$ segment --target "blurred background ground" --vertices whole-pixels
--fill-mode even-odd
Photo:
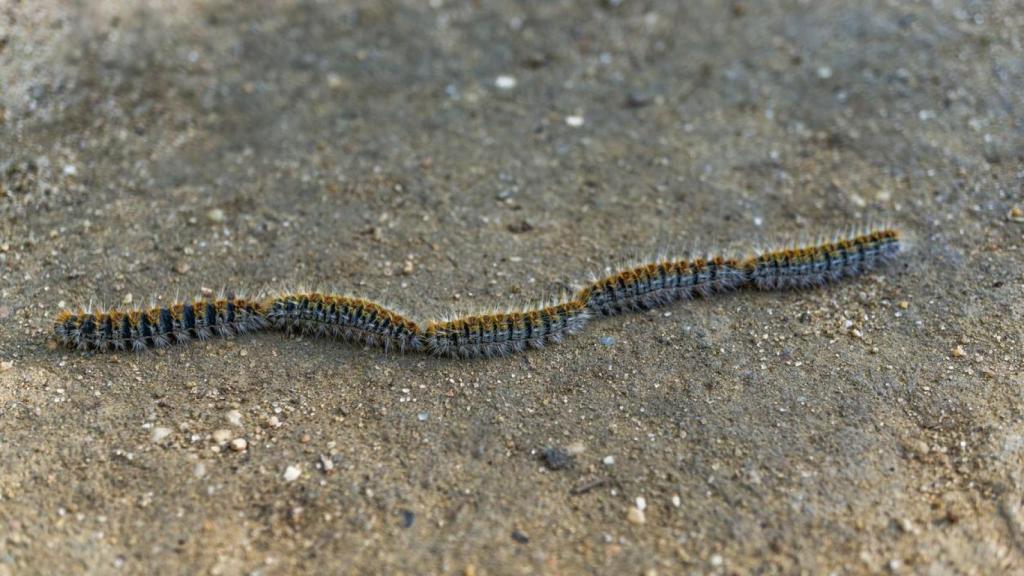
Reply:
[[[1023,223],[1016,221],[1024,178],[1024,6],[1020,2],[566,1],[156,2],[1,0],[0,22],[0,575],[44,573],[284,574],[297,572],[518,574],[839,573],[983,574],[1024,570],[1024,419],[1022,413]],[[873,220],[895,221],[913,241],[897,265],[821,291],[723,296],[595,324],[581,336],[543,351],[487,361],[449,361],[267,334],[137,355],[87,356],[48,347],[51,316],[60,305],[161,301],[206,290],[321,284],[384,300],[422,318],[449,309],[503,306],[552,295],[632,253],[668,248],[741,247]]]

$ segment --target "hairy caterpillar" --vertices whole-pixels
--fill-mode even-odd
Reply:
[[[555,343],[582,330],[591,317],[653,308],[673,301],[751,287],[763,290],[780,290],[816,286],[860,274],[895,257],[901,249],[899,232],[891,228],[878,228],[814,244],[764,251],[738,260],[717,256],[693,259],[663,259],[626,268],[599,279],[553,304],[506,312],[468,315],[421,324],[380,304],[358,297],[311,292],[278,294],[255,299],[229,297],[205,299],[148,309],[60,312],[55,321],[55,338],[67,347],[85,351],[142,350],[221,335],[228,336],[267,329],[301,333],[316,337],[332,336],[390,350],[421,351],[441,356],[472,358],[498,356]]]
[[[150,347],[161,347],[196,339],[205,340],[215,336],[228,336],[256,331],[267,325],[261,303],[233,297],[215,299],[204,299],[162,307],[153,307],[146,309],[71,312],[66,310],[59,313],[56,319],[55,332],[57,339],[66,345],[80,350],[115,351],[132,349],[137,351]]]
[[[429,324],[423,333],[429,351],[439,355],[469,357],[487,357],[522,351],[527,347],[542,348],[546,343],[559,342],[566,336],[581,331],[589,318],[589,311],[585,304],[575,298],[554,305],[514,312],[475,315]]]
[[[287,331],[296,331],[317,337],[332,336],[370,345],[380,345],[386,349],[417,350],[422,349],[422,331],[416,323],[397,313],[369,300],[344,296],[308,293],[304,294],[287,294],[272,298],[265,303],[266,319],[270,326]]]

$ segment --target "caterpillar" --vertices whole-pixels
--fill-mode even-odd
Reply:
[[[162,307],[151,307],[146,309],[94,311],[86,310],[75,313],[65,310],[58,314],[55,323],[55,333],[58,340],[68,346],[81,350],[110,351],[133,350],[138,351],[150,347],[162,347],[177,343],[184,343],[193,339],[206,340],[214,336],[229,336],[261,330],[267,324],[261,303],[233,297],[199,300]]]
[[[582,330],[590,316],[587,305],[575,298],[535,309],[469,316],[431,323],[425,328],[424,337],[429,351],[437,355],[467,357],[491,357],[524,350],[528,347],[542,348],[548,343],[555,343]]]
[[[565,337],[581,332],[591,318],[654,308],[674,301],[702,297],[749,287],[761,290],[782,290],[814,287],[863,273],[896,257],[901,249],[899,230],[882,227],[814,243],[764,251],[741,258],[714,256],[691,259],[663,259],[631,266],[592,281],[574,293],[549,304],[510,311],[467,315],[420,323],[390,308],[361,297],[310,292],[276,294],[250,299],[228,296],[142,309],[94,311],[61,311],[56,315],[54,335],[58,343],[72,349],[101,352],[144,349],[270,329],[319,337],[334,337],[388,350],[423,352],[440,356],[470,358],[501,356],[562,341]]]
[[[287,294],[268,299],[264,306],[266,319],[270,326],[280,330],[302,333],[318,337],[331,336],[369,345],[379,345],[387,349],[414,350],[422,349],[422,330],[415,322],[398,313],[366,299],[316,293],[300,294]]]

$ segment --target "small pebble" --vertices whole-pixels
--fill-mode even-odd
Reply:
[[[1019,223],[1024,223],[1024,210],[1020,207],[1014,206],[1009,210],[1007,214],[1007,218],[1012,222]]]
[[[319,458],[322,471],[327,474],[329,474],[333,471],[334,467],[333,461],[331,457],[325,454],[321,454]]]
[[[187,274],[190,270],[190,264],[185,260],[178,260],[174,267],[174,271],[179,274]]]
[[[635,498],[636,508],[642,511],[646,510],[647,504],[645,497],[641,496]]]
[[[615,457],[611,455],[607,455],[609,456],[604,457],[602,461],[604,465],[609,466],[614,465],[615,461]]]
[[[283,476],[285,481],[290,482],[297,480],[301,475],[301,470],[299,466],[293,465],[289,465],[286,469]]]
[[[224,429],[218,429],[212,433],[212,438],[216,443],[220,444],[224,444],[228,442],[232,439],[233,435],[232,430]]]
[[[237,438],[232,440],[230,444],[231,449],[237,452],[244,452],[247,448],[247,443],[246,439],[242,438]]]
[[[405,260],[402,270],[402,274],[407,276],[413,274],[415,270],[414,264],[412,260]]]
[[[833,73],[832,69],[828,66],[822,66],[817,69],[817,76],[821,79],[828,79],[832,77]]]
[[[498,89],[505,90],[510,90],[514,89],[517,85],[517,80],[515,77],[508,75],[499,75],[495,80],[495,85]]]
[[[408,528],[412,527],[415,521],[415,514],[410,510],[405,509],[401,511],[402,520],[402,524],[403,528]]]
[[[556,447],[547,447],[542,452],[542,458],[546,467],[550,470],[556,471],[564,469],[572,465],[574,458],[564,450]]]
[[[331,72],[326,75],[326,82],[328,87],[335,90],[343,88],[345,83],[343,78],[336,73]]]
[[[173,432],[170,428],[164,427],[156,427],[152,429],[151,436],[153,442],[157,443],[161,442],[170,436]]]
[[[519,530],[514,530],[511,535],[514,540],[519,543],[524,544],[529,543],[529,536],[525,533]]]
[[[584,117],[577,115],[572,115],[565,118],[565,122],[568,126],[573,127],[579,127],[583,126],[584,122]]]
[[[133,296],[131,293],[127,293],[122,299],[122,303],[126,305],[130,305],[133,301]]]
[[[241,426],[242,422],[241,421],[242,417],[241,413],[237,410],[231,410],[226,413],[226,418],[229,423],[234,426]]]
[[[14,364],[13,360],[7,360],[3,361],[0,361],[0,372],[4,372],[9,370],[13,368]]]
[[[279,428],[282,424],[277,416],[270,416],[267,421],[267,425],[272,428]]]
[[[953,348],[951,352],[952,356],[956,358],[960,358],[965,357],[966,353],[963,347],[959,345]]]
[[[627,518],[630,523],[637,525],[641,525],[645,523],[646,519],[644,511],[634,507],[630,507]]]
[[[630,108],[641,108],[650,105],[654,100],[650,94],[643,92],[631,92],[627,95],[626,106]]]
[[[429,418],[429,414],[426,412],[422,412],[417,415],[417,419],[421,422],[426,422]]]
[[[219,223],[224,222],[226,216],[224,210],[217,208],[215,208],[210,210],[206,213],[206,217],[209,222],[214,223]]]
[[[600,343],[604,346],[609,347],[614,345],[616,341],[614,337],[610,336],[604,336],[600,338]]]

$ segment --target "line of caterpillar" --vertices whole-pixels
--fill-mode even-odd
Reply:
[[[367,299],[314,292],[278,294],[255,299],[220,297],[139,310],[61,311],[55,321],[55,337],[63,346],[84,351],[136,350],[270,329],[319,337],[335,337],[389,350],[425,352],[441,356],[469,358],[499,356],[556,342],[581,331],[592,317],[615,315],[631,311],[646,310],[675,301],[751,287],[765,291],[813,287],[865,272],[895,257],[900,251],[900,233],[892,228],[878,228],[823,242],[766,251],[740,259],[717,257],[692,259],[661,259],[631,267],[597,279],[574,294],[547,305],[515,311],[478,314],[420,324],[395,311]]]

